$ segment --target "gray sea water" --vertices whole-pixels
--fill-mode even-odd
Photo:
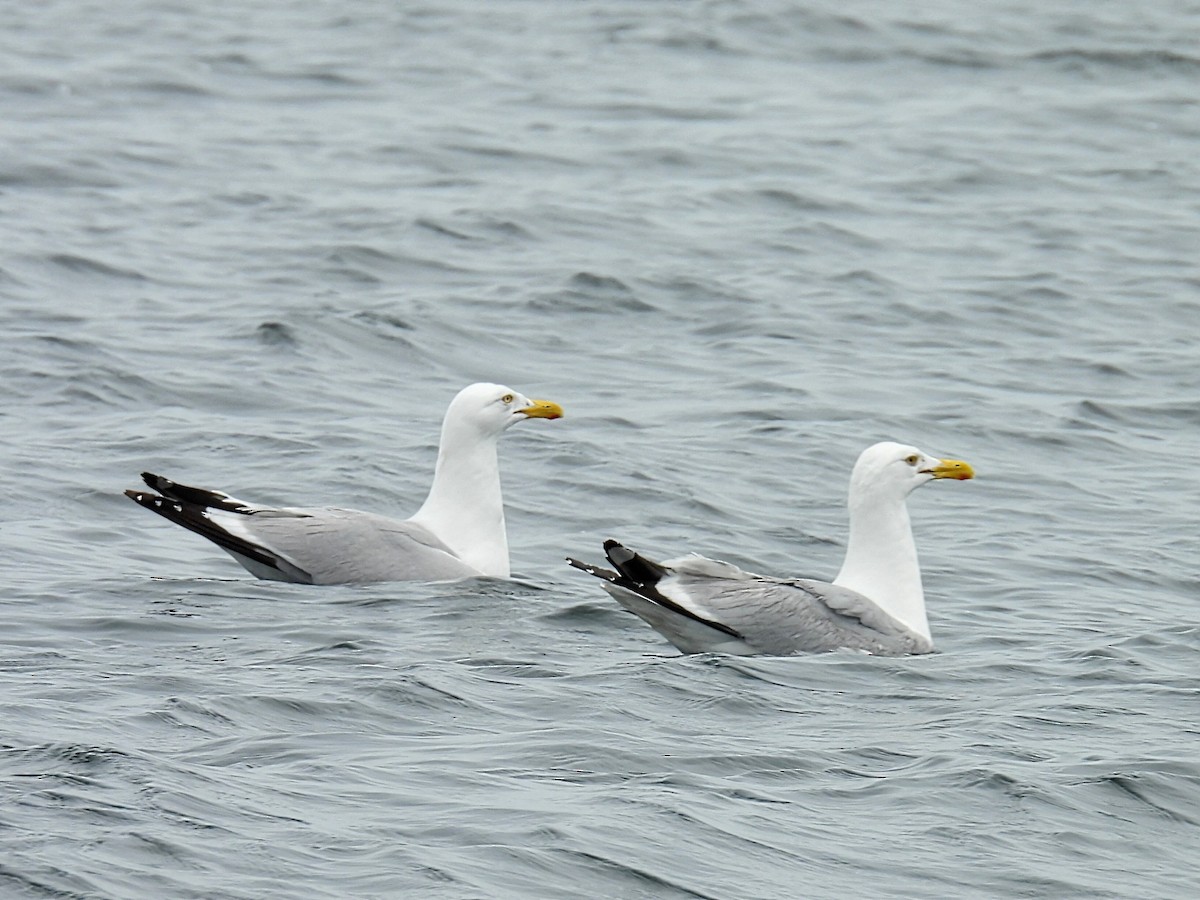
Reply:
[[[7,898],[780,898],[913,897],[1192,898],[1200,894],[1200,659],[1198,537],[1200,425],[1200,4],[1061,2],[480,2],[58,2],[0,9],[0,555],[0,896]],[[600,541],[615,536],[659,558],[695,550],[768,574],[832,577],[844,551],[846,478],[858,450],[883,438],[971,461],[977,481],[927,486],[911,498],[937,655],[898,660],[839,653],[790,659],[682,656],[561,558],[601,559]],[[460,386],[492,379],[562,403],[568,417],[513,428],[501,447],[514,580],[318,588],[255,581],[212,546],[122,498],[143,468],[266,503],[341,504],[404,517],[424,499],[444,407]]]

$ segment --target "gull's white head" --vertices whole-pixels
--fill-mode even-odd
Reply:
[[[874,497],[888,496],[903,501],[912,490],[925,483],[937,479],[967,480],[974,477],[973,467],[961,460],[935,458],[914,447],[893,442],[882,442],[870,446],[861,453],[855,465],[851,478],[851,497],[870,495]]]
[[[552,401],[531,399],[507,386],[488,383],[475,383],[461,390],[451,402],[446,412],[446,422],[469,426],[486,435],[498,435],[517,422],[529,418],[557,419],[563,415],[562,407]]]
[[[930,637],[917,554],[905,501],[911,491],[929,481],[937,479],[971,479],[974,473],[969,464],[958,460],[935,458],[912,446],[891,442],[882,442],[869,447],[860,454],[852,473],[849,494],[850,534],[844,563],[835,583],[855,591],[870,599],[891,616],[929,641]]]

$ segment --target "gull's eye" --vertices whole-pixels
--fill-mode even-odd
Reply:
[[[514,395],[512,393],[508,393],[501,398],[503,403],[508,404],[512,403],[514,399]]]
[[[904,461],[911,466],[916,466],[920,459],[919,455],[913,454],[908,456]]]

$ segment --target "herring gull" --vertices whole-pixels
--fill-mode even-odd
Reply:
[[[156,493],[131,489],[124,493],[142,506],[212,541],[258,578],[312,584],[414,580],[435,581],[480,576],[509,577],[510,567],[497,454],[498,437],[511,425],[528,418],[557,419],[563,414],[559,404],[531,399],[503,385],[480,383],[463,388],[450,403],[444,418],[432,487],[422,507],[406,521],[344,508],[271,508],[241,501],[219,491],[186,486],[148,472],[142,478]]]
[[[691,554],[659,564],[610,539],[603,546],[614,571],[569,558],[567,563],[603,580],[603,587],[624,607],[639,616],[685,653],[718,652],[739,655],[793,655],[848,647],[884,657],[931,653],[933,645],[926,616],[920,569],[906,504],[907,495],[918,486],[936,479],[969,480],[975,473],[965,461],[934,458],[913,447],[885,441],[863,450],[852,472],[849,491],[849,538],[842,570],[831,584],[804,578],[778,579],[751,574],[729,563]]]

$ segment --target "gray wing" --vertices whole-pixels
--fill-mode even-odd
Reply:
[[[748,573],[731,564],[694,555],[658,563],[609,539],[603,546],[614,571],[568,558],[569,564],[603,580],[605,589],[623,606],[643,619],[686,653],[715,652],[737,654],[791,655],[844,648],[861,650],[878,655],[897,656],[932,652],[932,643],[894,619],[866,597],[854,591],[826,583],[804,579],[786,580],[772,579]]]
[[[865,597],[849,589],[808,579],[786,581],[755,577],[734,580],[679,573],[658,587],[668,597],[680,592],[691,600],[688,604],[736,632],[746,644],[762,654],[789,655],[845,648],[865,651],[876,655],[897,656],[931,652],[932,643],[902,625]]]
[[[460,559],[429,530],[418,524],[349,509],[324,508],[320,509],[280,509],[275,514],[261,513],[251,516],[215,513],[210,518],[306,573],[313,584],[415,580],[432,581],[478,576],[480,572]],[[233,522],[228,522],[228,515],[237,516]]]
[[[270,508],[247,503],[222,492],[182,485],[151,473],[143,473],[143,480],[160,494],[132,489],[125,492],[134,502],[214,542],[258,578],[316,584],[413,580],[436,581],[478,576],[482,573],[458,558],[440,539],[422,525],[353,510],[333,508]]]

